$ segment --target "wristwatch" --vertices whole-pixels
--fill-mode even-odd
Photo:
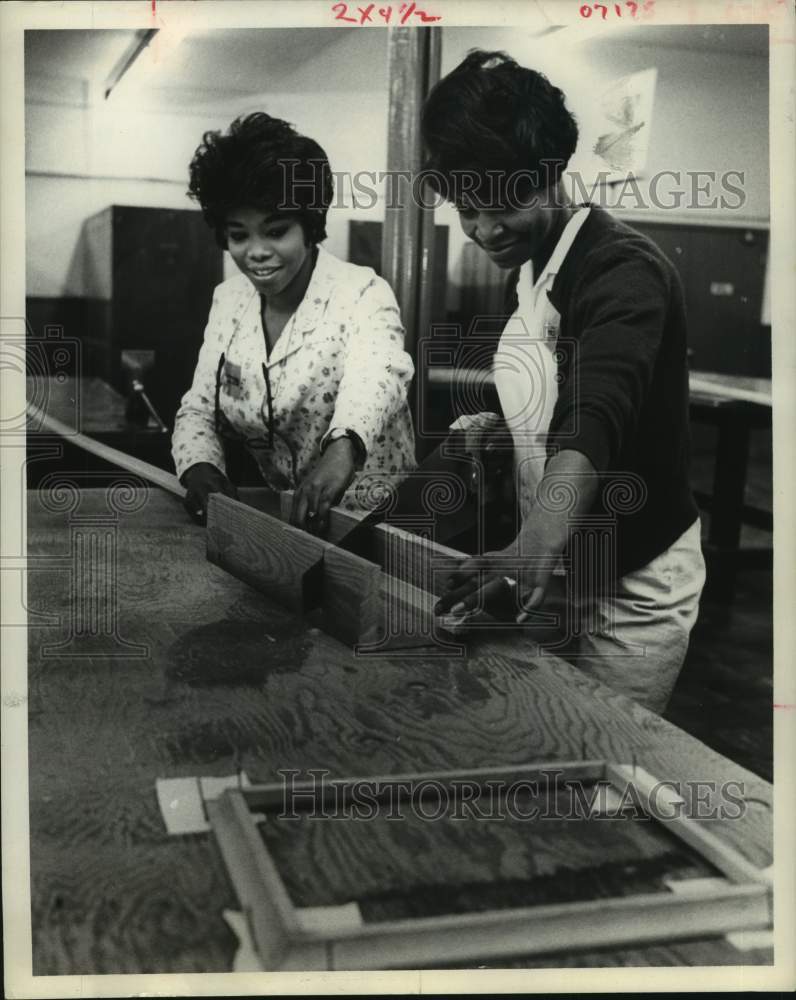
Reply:
[[[355,455],[355,462],[358,467],[363,466],[366,456],[366,449],[360,437],[356,432],[349,428],[335,427],[326,435],[321,448],[321,455],[325,451],[329,444],[342,438],[348,438],[353,444]]]

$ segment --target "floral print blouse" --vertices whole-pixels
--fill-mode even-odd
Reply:
[[[415,467],[413,426],[407,403],[407,389],[414,372],[412,360],[403,348],[404,332],[395,296],[387,283],[370,268],[343,262],[319,246],[317,260],[305,295],[268,356],[262,324],[259,293],[243,274],[217,285],[192,385],[181,401],[172,440],[172,453],[178,477],[196,463],[207,462],[226,472],[222,439],[216,431],[216,394],[223,424],[246,440],[266,483],[276,490],[295,488],[318,459],[323,438],[334,428],[348,428],[357,433],[366,448],[366,462],[346,494],[349,507],[358,481],[365,477],[393,481]],[[268,447],[268,391],[262,365],[267,369],[270,387],[273,435]]]

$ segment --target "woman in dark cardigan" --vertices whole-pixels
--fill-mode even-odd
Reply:
[[[565,567],[567,581],[565,635],[557,650],[579,667],[657,711],[664,710],[685,655],[704,580],[698,515],[689,485],[688,379],[683,294],[673,266],[653,243],[594,205],[576,206],[566,195],[561,176],[577,144],[578,128],[561,92],[542,75],[500,53],[473,52],[432,90],[424,107],[422,127],[432,185],[456,206],[463,231],[499,266],[511,272],[511,316],[496,348],[493,365],[502,414],[470,416],[465,434],[487,444],[496,432],[511,436],[517,524],[508,543],[470,559],[452,580],[437,610],[462,616],[484,607],[532,623],[537,609],[548,603],[556,567]]]

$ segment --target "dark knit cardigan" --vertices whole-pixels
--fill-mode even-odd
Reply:
[[[686,321],[682,288],[674,266],[652,241],[593,205],[547,294],[561,316],[558,346],[560,388],[550,427],[549,452],[570,448],[585,454],[600,475],[601,487],[591,514],[615,517],[613,557],[598,556],[596,572],[603,580],[638,569],[666,550],[699,516],[689,484],[689,432]],[[507,304],[510,313],[516,309],[518,271],[510,279]]]

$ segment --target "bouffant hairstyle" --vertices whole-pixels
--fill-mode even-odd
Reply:
[[[429,184],[444,197],[454,201],[457,182],[465,172],[477,178],[476,188],[480,188],[491,175],[490,190],[494,179],[519,174],[538,178],[533,188],[547,188],[559,180],[577,145],[578,130],[575,118],[566,106],[564,94],[541,73],[521,66],[505,53],[474,50],[431,90],[423,108],[421,126],[426,153],[424,166]]]
[[[326,216],[333,197],[332,175],[327,155],[317,142],[298,133],[290,123],[261,112],[236,118],[227,132],[207,131],[190,164],[189,196],[200,203],[205,221],[215,230],[216,240],[222,248],[226,248],[225,221],[229,212],[239,207],[252,207],[264,212],[275,212],[296,218],[301,223],[307,243],[316,244],[326,238]]]

